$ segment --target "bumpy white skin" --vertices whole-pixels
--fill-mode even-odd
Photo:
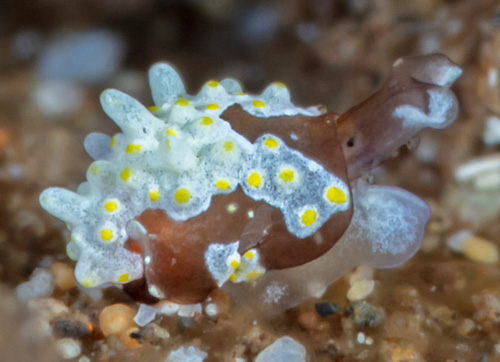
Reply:
[[[266,117],[302,114],[310,116],[316,115],[315,110],[306,110],[293,106],[286,88],[280,83],[271,84],[261,95],[253,96],[242,93],[240,85],[235,80],[212,81],[205,84],[196,96],[186,94],[181,78],[168,64],[156,64],[150,71],[150,82],[156,107],[148,109],[129,96],[116,90],[105,90],[101,96],[101,104],[107,114],[124,132],[111,137],[97,133],[89,134],[84,144],[88,154],[97,160],[88,168],[87,181],[81,184],[76,193],[58,188],[46,189],[40,197],[41,205],[50,213],[66,222],[73,235],[67,249],[69,257],[78,261],[75,272],[77,280],[84,286],[93,287],[109,283],[124,283],[140,278],[143,274],[143,262],[147,265],[151,256],[147,255],[143,261],[140,256],[125,249],[123,244],[132,236],[147,239],[147,235],[141,235],[141,226],[131,222],[146,209],[162,209],[172,219],[181,222],[208,211],[212,195],[233,192],[239,184],[247,195],[256,200],[264,200],[282,211],[289,231],[299,237],[306,237],[317,231],[332,214],[348,209],[350,204],[348,187],[337,177],[329,173],[319,164],[290,149],[278,138],[269,134],[263,135],[253,144],[230,128],[230,124],[219,117],[230,105],[239,104],[247,112],[257,117]],[[259,273],[264,271],[258,264],[258,253],[252,260],[240,257],[234,244],[211,248],[206,253],[207,266],[220,286],[227,280],[244,281],[243,275]],[[330,202],[325,194],[332,186],[346,196],[341,203]],[[315,216],[312,223],[304,222],[303,214],[313,212]]]
[[[313,261],[298,267],[288,269],[269,271],[253,284],[235,285],[227,284],[223,286],[232,294],[235,301],[249,306],[254,310],[263,314],[274,314],[297,305],[308,298],[322,295],[326,287],[353,268],[360,265],[367,265],[377,268],[387,268],[399,266],[412,257],[419,248],[430,213],[428,205],[419,198],[399,188],[383,186],[361,186],[353,190],[354,213],[352,221],[343,237],[324,255]]]

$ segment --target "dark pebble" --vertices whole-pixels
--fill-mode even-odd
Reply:
[[[81,338],[89,333],[87,326],[85,324],[78,322],[74,322],[66,320],[56,320],[53,324],[53,329],[54,335],[58,338],[63,338],[67,337],[72,338]]]
[[[142,336],[140,332],[133,332],[130,334],[130,338],[132,338],[136,340],[141,340],[143,336]]]
[[[334,314],[339,311],[339,307],[334,303],[322,302],[320,302],[315,304],[315,308],[318,315],[324,318],[328,317]]]

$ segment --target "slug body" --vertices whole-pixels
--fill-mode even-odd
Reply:
[[[50,213],[66,222],[73,235],[67,249],[69,257],[77,261],[76,278],[83,286],[92,287],[109,284],[123,284],[126,291],[136,299],[149,304],[163,298],[183,304],[202,302],[213,289],[229,284],[243,285],[241,295],[249,288],[263,288],[273,282],[268,276],[274,270],[292,274],[295,268],[308,266],[330,254],[338,241],[358,233],[367,217],[364,207],[378,212],[371,199],[398,200],[409,197],[388,188],[363,188],[353,193],[351,182],[380,162],[422,128],[431,125],[423,121],[419,111],[432,118],[434,128],[442,128],[456,118],[456,99],[448,88],[460,73],[448,71],[454,66],[450,61],[432,74],[430,81],[435,81],[447,70],[449,76],[439,84],[428,84],[425,76],[415,77],[414,73],[429,75],[423,68],[438,61],[435,55],[409,60],[397,65],[388,83],[369,100],[340,116],[330,113],[320,114],[315,108],[303,109],[292,104],[286,87],[280,83],[271,84],[262,94],[254,96],[243,93],[240,85],[232,79],[207,82],[196,96],[186,94],[181,78],[169,64],[156,64],[149,73],[155,106],[147,109],[134,99],[116,90],[105,90],[100,98],[103,109],[123,131],[110,138],[101,134],[89,134],[84,144],[88,154],[96,160],[88,169],[86,182],[80,185],[76,193],[58,188],[46,189],[40,197],[41,205]],[[400,224],[386,227],[402,230],[416,230],[400,250],[392,246],[396,259],[383,261],[387,264],[399,265],[415,252],[428,216],[427,206],[412,195],[404,207],[414,207],[416,217],[400,220]],[[387,243],[367,255],[391,254]],[[367,242],[375,245],[379,232]],[[364,200],[355,200],[355,195],[367,195]],[[395,133],[397,140],[387,143]]]

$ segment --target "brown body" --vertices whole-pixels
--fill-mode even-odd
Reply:
[[[246,196],[239,187],[234,193],[214,196],[209,209],[200,215],[181,222],[173,221],[161,210],[147,210],[136,219],[146,228],[149,235],[147,243],[144,248],[151,257],[151,263],[145,266],[147,283],[140,281],[128,284],[125,288],[137,298],[146,300],[145,286],[155,286],[167,299],[180,303],[196,303],[204,300],[217,285],[205,265],[205,252],[210,244],[227,244],[239,241],[239,253],[244,253],[247,249],[255,248],[259,251],[262,266],[267,269],[281,269],[301,265],[317,258],[329,250],[343,234],[350,222],[352,215],[352,204],[348,210],[334,214],[313,236],[301,239],[290,233],[287,228],[281,211],[262,201],[256,201]],[[280,138],[290,147],[299,151],[305,156],[319,163],[327,170],[349,185],[347,170],[341,146],[338,140],[336,130],[336,115],[331,113],[315,117],[307,117],[303,115],[266,118],[258,118],[243,111],[240,106],[232,106],[221,116],[231,124],[234,130],[253,142],[264,133],[272,134]],[[230,203],[237,206],[236,211],[230,213],[227,208]],[[254,218],[248,218],[248,211],[253,211]]]
[[[253,143],[262,134],[272,134],[283,140],[287,146],[300,152],[305,156],[317,162],[348,185],[363,173],[369,171],[392,154],[424,127],[444,128],[456,119],[458,110],[457,100],[449,88],[461,73],[460,69],[445,56],[438,54],[401,58],[394,63],[391,74],[380,90],[364,102],[352,108],[339,118],[332,112],[312,118],[300,115],[265,118],[256,117],[244,112],[239,105],[231,106],[221,116],[230,123],[232,128]],[[352,202],[348,210],[334,214],[314,235],[301,239],[289,233],[280,210],[265,203],[251,199],[239,189],[231,194],[215,196],[208,211],[184,222],[175,222],[160,210],[147,210],[137,218],[145,227],[150,235],[144,249],[153,257],[151,263],[145,266],[145,279],[126,284],[125,289],[138,300],[152,301],[146,287],[154,286],[164,294],[165,298],[182,303],[195,303],[203,300],[216,285],[205,265],[204,255],[209,245],[215,243],[229,244],[239,240],[239,252],[243,253],[250,248],[258,248],[265,269],[282,269],[301,265],[317,258],[329,250],[342,236],[349,224],[353,213]],[[230,203],[238,206],[234,214],[228,214],[227,207]],[[247,218],[250,209],[255,214],[254,218]]]

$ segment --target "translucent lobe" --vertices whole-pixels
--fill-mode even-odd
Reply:
[[[110,156],[111,152],[111,147],[110,143],[111,139],[109,136],[99,133],[90,133],[85,139],[84,142],[84,147],[86,151],[89,155],[91,157],[95,160],[102,159],[106,159]]]
[[[166,103],[174,103],[178,98],[183,96],[186,94],[183,82],[181,78],[174,68],[168,64],[162,63],[157,63],[149,69],[149,82],[151,89],[154,102],[159,108]]]
[[[89,202],[83,197],[71,191],[60,188],[50,188],[43,191],[40,196],[40,204],[47,212],[66,222],[72,223],[77,222],[84,217]]]
[[[333,247],[323,255],[305,264],[292,268],[268,271],[253,284],[233,285],[225,285],[224,289],[229,290],[237,303],[242,303],[264,314],[273,314],[297,305],[306,299],[320,296],[330,284],[356,266],[367,265],[378,268],[388,268],[397,266],[402,264],[415,254],[419,247],[425,231],[425,227],[430,215],[430,210],[426,203],[417,197],[399,188],[382,186],[361,186],[353,190],[354,212],[352,221],[345,233]]]
[[[396,267],[407,261],[418,249],[425,232],[425,227],[430,216],[430,207],[418,197],[402,189],[386,186],[363,186],[356,190],[358,201],[353,218],[351,230],[347,234],[347,243],[352,244],[353,249],[359,252],[363,264],[379,268]]]
[[[75,270],[75,276],[78,282],[85,287],[96,287],[106,283],[124,283],[133,280],[139,279],[143,274],[143,263],[140,255],[132,253],[118,245],[108,245],[100,247],[91,247],[82,252],[78,260]],[[111,254],[113,258],[108,257]]]
[[[430,55],[407,57],[397,59],[393,64],[393,68],[392,73],[396,76],[407,77],[411,77],[423,83],[433,84],[444,87],[449,87],[461,76],[462,72],[461,68],[451,62],[449,58],[442,54],[430,54]]]
[[[125,134],[138,136],[147,134],[158,127],[161,121],[151,114],[149,110],[133,98],[117,90],[109,89],[102,92],[100,99],[103,110],[120,128]]]
[[[225,79],[220,82],[228,94],[229,93],[235,94],[237,95],[243,91],[241,84],[236,80],[228,78],[226,79]]]

